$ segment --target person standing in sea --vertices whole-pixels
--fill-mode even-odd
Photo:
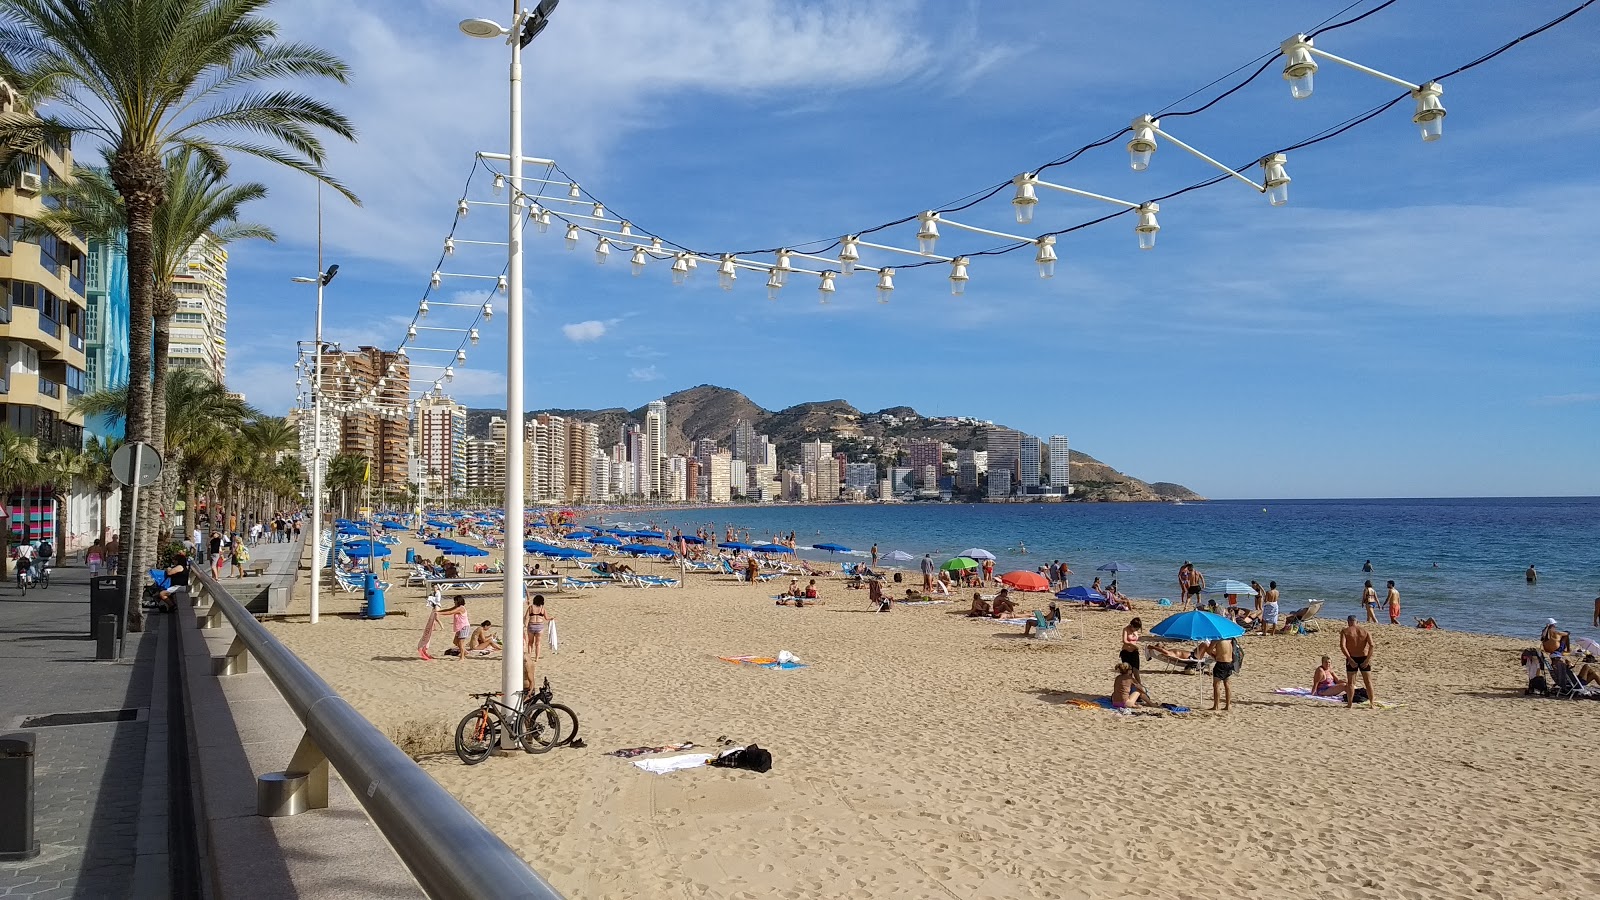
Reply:
[[[924,594],[931,593],[933,586],[933,575],[935,567],[931,557],[931,553],[926,553],[920,564],[920,569],[923,579],[923,590]]]
[[[1526,583],[1529,585],[1535,585],[1537,582],[1537,573],[1535,567],[1530,564],[1526,571],[1525,576]]]
[[[1387,595],[1387,603],[1390,620],[1390,624],[1395,625],[1400,624],[1401,598],[1393,580],[1389,580],[1387,583],[1388,590]]]
[[[1377,600],[1376,593],[1371,580],[1366,580],[1361,600],[1365,610],[1366,622],[1376,624],[1378,621],[1375,614]]]
[[[871,568],[875,569],[878,567],[879,555],[878,545],[874,543],[871,548],[870,552],[871,562]]]

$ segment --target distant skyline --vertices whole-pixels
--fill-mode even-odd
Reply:
[[[625,254],[598,268],[589,242],[568,254],[558,233],[528,233],[528,407],[637,408],[675,388],[707,383],[735,388],[770,410],[838,396],[867,411],[908,404],[925,415],[972,415],[1036,434],[1067,433],[1075,447],[1142,479],[1176,481],[1212,498],[1600,495],[1600,293],[1600,261],[1590,246],[1600,212],[1600,178],[1583,160],[1600,158],[1599,73],[1583,65],[1600,20],[1593,9],[1446,84],[1444,139],[1420,142],[1406,101],[1337,139],[1289,154],[1290,202],[1280,209],[1234,182],[1163,201],[1157,249],[1139,253],[1126,217],[1059,238],[1056,277],[1039,280],[1029,253],[973,258],[965,296],[950,297],[947,265],[899,271],[891,303],[875,303],[872,275],[839,278],[834,303],[818,305],[815,277],[797,275],[774,303],[753,271],[725,294],[708,266],[677,288],[659,261],[630,278]],[[941,206],[1111,133],[1311,29],[1347,4],[1255,2],[1146,8],[995,0],[982,3],[591,0],[564,4],[528,54],[526,152],[551,158],[637,224],[704,251],[813,241]],[[436,263],[475,150],[505,148],[505,46],[458,35],[457,19],[505,13],[493,3],[289,0],[269,7],[287,39],[320,42],[352,63],[356,84],[325,98],[357,120],[363,141],[334,149],[330,166],[367,204],[327,206],[325,256],[342,267],[327,295],[327,334],[347,345],[396,346]],[[312,294],[287,282],[316,268],[314,192],[305,179],[239,162],[235,175],[267,181],[274,195],[250,216],[277,228],[283,240],[231,253],[229,384],[274,413],[292,401],[294,341],[310,337]],[[1448,10],[1407,0],[1318,40],[1318,47],[1416,82],[1446,72],[1577,5],[1576,0],[1465,4]],[[1310,100],[1292,101],[1277,62],[1252,84],[1203,113],[1164,121],[1174,136],[1230,163],[1307,137],[1396,96],[1392,85],[1325,63]],[[1142,201],[1202,180],[1213,171],[1164,142],[1147,172],[1130,172],[1123,138],[1045,176],[1087,190]],[[1033,225],[1018,226],[1005,193],[952,218],[999,231],[1030,234],[1067,227],[1110,208],[1043,192]],[[496,315],[447,390],[467,406],[503,406],[504,315]],[[938,252],[978,251],[1002,242],[945,229]],[[472,237],[492,240],[504,213],[473,209]],[[450,263],[496,272],[493,246]],[[914,247],[914,223],[874,237]],[[468,282],[447,283],[439,297],[481,297]],[[1219,86],[1175,106],[1205,103]]]

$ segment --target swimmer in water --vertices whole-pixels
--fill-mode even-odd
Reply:
[[[1018,551],[1021,554],[1027,554],[1028,551],[1024,543],[1019,540]]]

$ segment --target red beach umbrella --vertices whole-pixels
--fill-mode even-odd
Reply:
[[[1024,591],[1044,592],[1049,590],[1050,586],[1048,580],[1043,576],[1035,572],[1018,570],[1001,575],[1000,581],[1015,590]]]

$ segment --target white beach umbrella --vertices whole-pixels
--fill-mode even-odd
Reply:
[[[990,552],[981,548],[970,548],[957,555],[979,560],[994,560],[996,557]]]

